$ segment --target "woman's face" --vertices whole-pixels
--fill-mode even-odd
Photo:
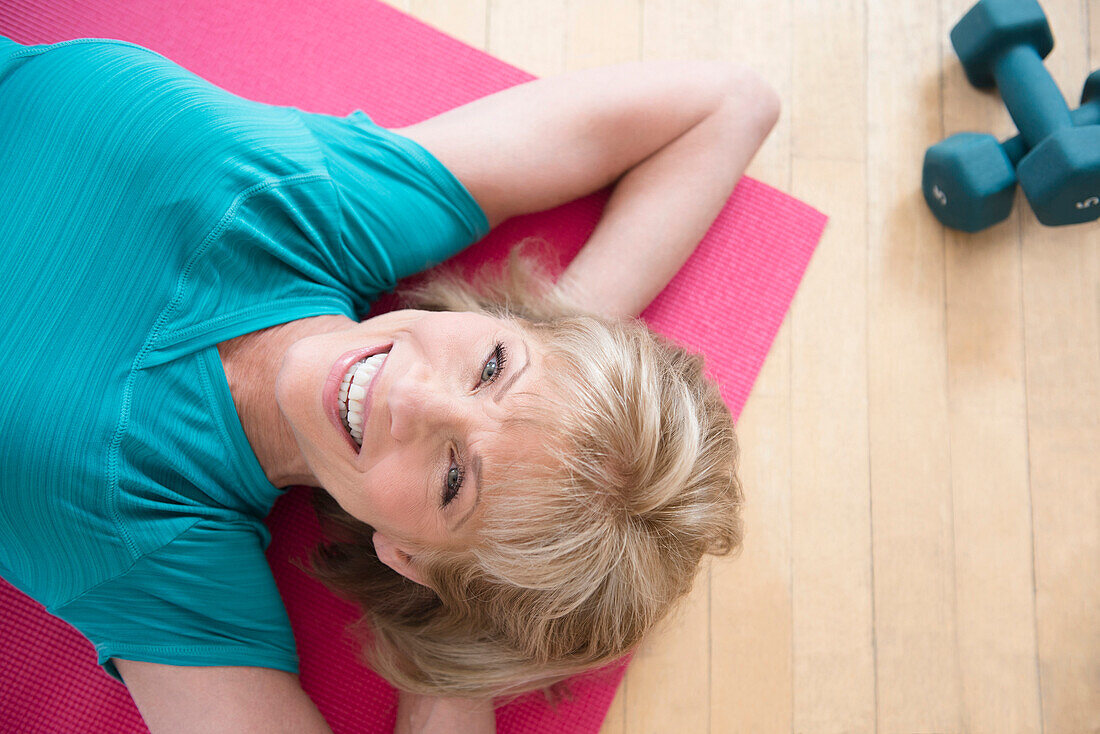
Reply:
[[[276,379],[276,398],[280,410],[292,429],[305,462],[320,484],[347,512],[389,536],[425,546],[460,545],[476,525],[479,478],[501,475],[511,461],[535,457],[540,442],[533,431],[504,430],[501,419],[512,413],[522,393],[537,393],[543,365],[536,341],[509,322],[474,313],[403,310],[377,316],[348,329],[312,336],[295,342],[286,353]],[[377,371],[354,381],[364,381],[362,448],[348,434],[339,410],[341,382],[354,364],[375,353],[386,353]]]

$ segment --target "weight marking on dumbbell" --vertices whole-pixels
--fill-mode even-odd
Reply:
[[[941,206],[945,206],[947,203],[947,196],[938,186],[934,184],[932,190],[933,195],[939,202]]]
[[[1084,200],[1075,203],[1075,207],[1078,209],[1084,209],[1089,208],[1093,206],[1100,205],[1100,197],[1092,196]]]

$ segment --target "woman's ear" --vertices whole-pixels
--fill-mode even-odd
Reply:
[[[422,585],[427,585],[423,580],[416,567],[415,562],[411,555],[382,532],[375,532],[372,537],[373,542],[377,556],[382,562],[398,573],[415,582]]]

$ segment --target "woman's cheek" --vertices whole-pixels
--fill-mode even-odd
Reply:
[[[367,493],[379,522],[391,525],[401,521],[403,508],[407,506],[407,498],[402,498],[400,490],[390,487],[372,487]]]

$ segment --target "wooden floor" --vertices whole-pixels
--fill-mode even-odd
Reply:
[[[1041,227],[1020,195],[1011,219],[977,236],[945,230],[930,214],[920,195],[920,168],[925,148],[957,130],[989,131],[1006,138],[1014,129],[999,97],[968,87],[948,38],[948,30],[972,4],[969,0],[388,0],[391,5],[537,76],[638,59],[693,58],[744,60],[760,71],[782,95],[784,114],[748,173],[826,212],[832,218],[738,425],[747,493],[747,537],[741,558],[709,563],[681,613],[636,655],[602,731],[608,734],[651,732],[1099,732],[1100,714],[1100,223],[1058,228]],[[1074,106],[1088,71],[1100,65],[1100,0],[1043,0],[1057,44],[1046,65]]]

